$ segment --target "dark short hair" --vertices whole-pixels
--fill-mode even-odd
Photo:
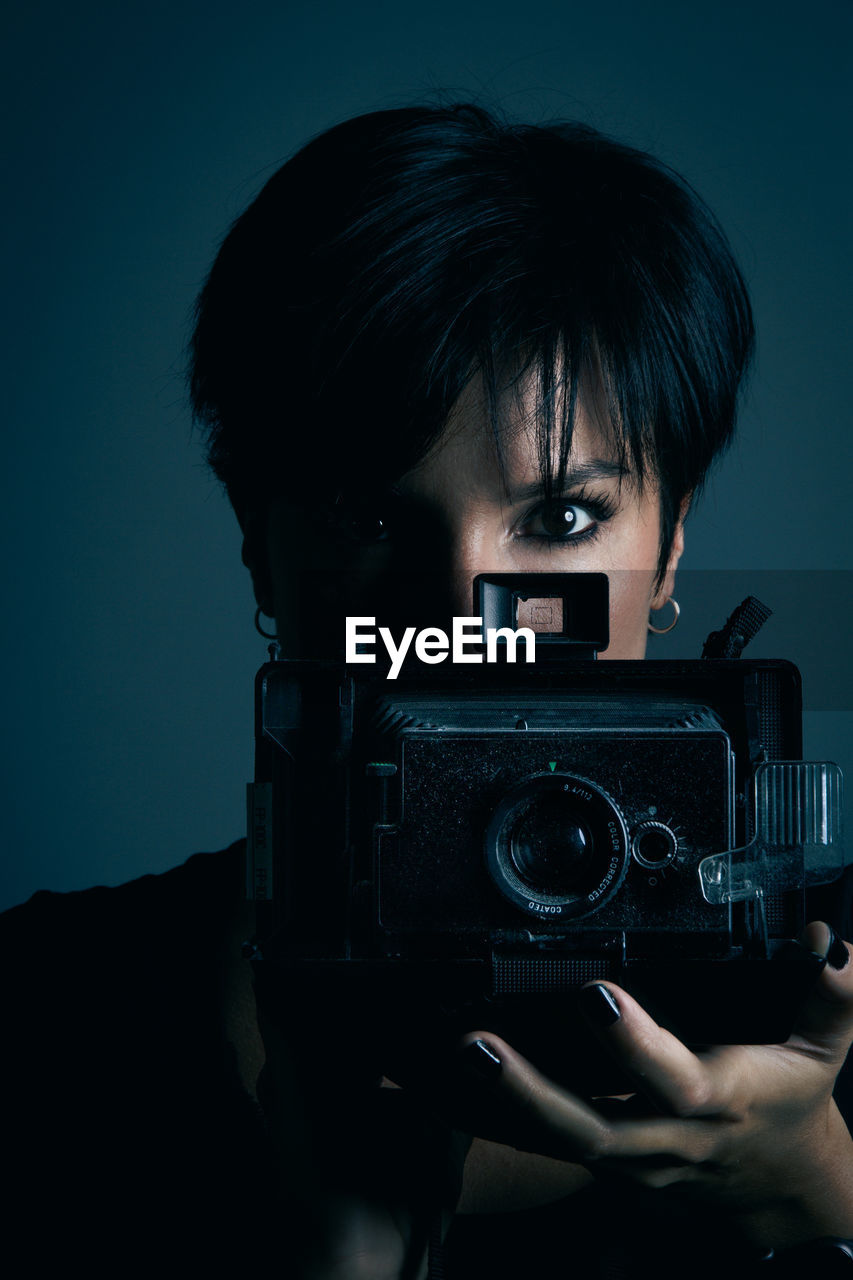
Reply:
[[[683,498],[700,487],[710,465],[732,436],[738,392],[753,347],[753,327],[746,287],[718,221],[688,184],[665,165],[580,123],[512,124],[472,104],[382,110],[349,120],[314,138],[278,171],[228,232],[198,300],[191,349],[191,394],[196,419],[207,432],[209,460],[241,518],[279,494],[337,493],[354,483],[386,484],[414,465],[438,438],[461,391],[476,373],[482,374],[499,452],[503,397],[530,373],[536,375],[541,464],[546,492],[560,491],[576,406],[592,378],[605,401],[623,463],[642,481],[651,473],[661,487],[662,569]]]

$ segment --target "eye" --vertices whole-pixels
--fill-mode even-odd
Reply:
[[[361,545],[371,545],[385,541],[389,538],[391,523],[388,513],[378,499],[374,502],[356,499],[339,498],[331,508],[330,523],[335,532],[348,541]]]
[[[557,499],[541,504],[530,513],[516,531],[516,536],[543,540],[549,542],[569,541],[591,532],[597,527],[597,522],[608,517],[600,510],[600,505],[593,502],[582,503],[565,499]]]

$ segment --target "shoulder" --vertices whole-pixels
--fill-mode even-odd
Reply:
[[[240,842],[218,853],[198,855],[164,875],[147,876],[115,888],[100,887],[68,895],[43,892],[0,916],[0,963],[4,964],[5,1046],[0,1064],[7,1156],[18,1171],[16,1210],[23,1222],[50,1206],[50,1214],[67,1213],[69,1231],[87,1220],[87,1203],[99,1203],[120,1222],[139,1224],[155,1215],[162,1223],[177,1204],[189,1220],[233,1191],[233,1168],[260,1158],[264,1140],[256,1107],[242,1087],[223,1015],[223,992],[244,896],[243,846]]]
[[[73,914],[102,914],[107,907],[124,914],[133,912],[149,901],[159,902],[164,909],[199,891],[231,896],[245,880],[245,840],[238,840],[226,848],[215,852],[197,853],[180,865],[160,874],[147,874],[114,887],[100,885],[88,889],[61,893],[41,889],[25,902],[0,913],[0,940],[41,918],[59,919],[62,913],[68,918]]]
[[[184,864],[160,875],[147,875],[116,887],[100,886],[67,894],[41,890],[24,903],[0,914],[0,950],[8,973],[17,974],[23,987],[50,975],[52,987],[75,981],[77,970],[91,967],[104,983],[119,977],[130,979],[133,970],[145,966],[145,976],[150,982],[152,960],[161,968],[170,968],[170,955],[191,954],[199,947],[213,947],[239,906],[244,875],[244,842],[240,841],[221,851],[194,855]],[[82,1000],[86,993],[85,987],[77,992]]]
[[[24,1089],[50,1064],[63,1063],[53,1082],[53,1093],[89,1087],[109,1062],[115,1075],[117,1056],[124,1056],[123,1074],[147,1072],[152,1083],[164,1088],[168,1071],[210,1059],[210,1046],[222,1039],[222,993],[243,897],[243,842],[216,853],[195,855],[181,866],[161,875],[148,875],[115,888],[101,887],[70,893],[39,892],[27,902],[0,915],[0,962],[3,966],[10,1034],[28,1047],[26,1059],[17,1059],[17,1070],[25,1072]]]
[[[81,1032],[116,1033],[127,1020],[136,1022],[159,1007],[162,1015],[192,987],[213,984],[219,954],[225,946],[231,920],[240,908],[243,858],[242,842],[219,852],[194,856],[181,866],[160,875],[147,875],[117,887],[98,887],[72,893],[37,892],[29,901],[0,915],[0,957],[11,1007],[30,1035],[39,1040],[65,1032],[73,1037],[69,1045],[79,1046]]]

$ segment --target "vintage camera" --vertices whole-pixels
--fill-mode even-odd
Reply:
[[[797,668],[783,660],[594,661],[608,641],[608,581],[602,574],[482,575],[475,583],[475,614],[498,638],[489,650],[468,651],[467,662],[428,665],[412,660],[393,681],[375,664],[274,660],[260,669],[256,685],[256,781],[249,789],[249,893],[258,906],[257,965],[320,1005],[333,992],[375,1013],[376,1027],[429,1018],[451,1035],[476,1028],[496,1030],[551,1073],[584,1079],[572,992],[589,979],[612,977],[689,1043],[784,1040],[823,961],[791,942],[807,918],[807,892],[842,874],[840,770],[832,764],[801,762],[801,684]],[[535,662],[527,662],[499,637],[524,625],[535,634]]]

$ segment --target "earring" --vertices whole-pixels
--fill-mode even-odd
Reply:
[[[660,628],[653,626],[649,621],[648,626],[648,632],[658,635],[663,635],[673,630],[677,623],[680,615],[680,607],[677,601],[673,597],[667,596],[665,603],[671,604],[673,611],[673,617],[671,622],[666,627]]]
[[[255,628],[262,637],[267,639],[274,640],[278,638],[276,632],[269,632],[264,630],[260,624],[261,613],[267,613],[259,605],[255,612],[254,621]]]

